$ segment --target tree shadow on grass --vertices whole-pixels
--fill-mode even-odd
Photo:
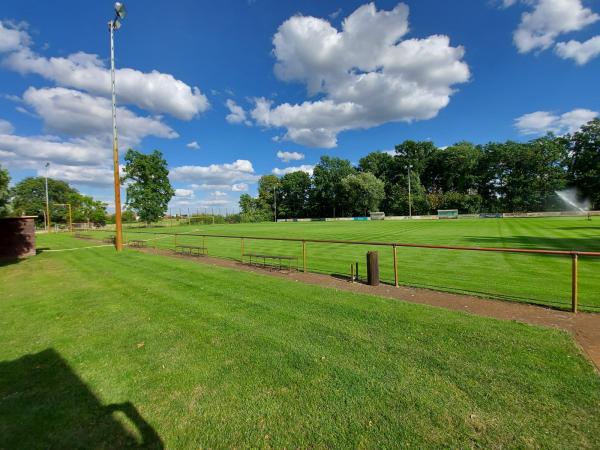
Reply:
[[[101,402],[55,350],[48,349],[36,354],[26,355],[16,360],[0,362],[0,448],[126,448],[144,448],[161,449],[165,447],[156,432],[143,418],[130,402],[104,406]]]
[[[596,251],[600,251],[600,235],[595,237],[583,237],[579,238],[559,237],[531,236],[511,236],[507,237],[489,236],[465,236],[464,239],[476,245],[492,247],[525,248],[530,248],[554,250]]]

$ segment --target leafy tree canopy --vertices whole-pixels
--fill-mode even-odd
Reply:
[[[123,180],[129,182],[127,186],[127,198],[126,205],[138,214],[142,221],[148,223],[157,221],[165,215],[169,202],[175,193],[168,177],[169,172],[167,166],[167,162],[160,151],[155,150],[150,154],[145,154],[129,148],[125,156],[125,166]]]

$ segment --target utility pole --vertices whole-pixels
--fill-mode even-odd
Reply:
[[[50,218],[49,204],[48,183],[48,169],[50,165],[49,161],[45,165],[45,186],[46,208],[46,229],[47,233],[51,233],[50,228],[51,223]]]
[[[123,242],[122,233],[121,207],[120,190],[119,157],[118,154],[118,138],[117,133],[116,110],[115,72],[114,41],[114,31],[120,28],[121,24],[120,20],[124,19],[126,15],[126,10],[124,5],[120,2],[116,2],[114,6],[115,12],[115,18],[108,22],[110,38],[111,79],[112,103],[113,144],[113,160],[115,207],[115,247],[118,252],[122,251]]]

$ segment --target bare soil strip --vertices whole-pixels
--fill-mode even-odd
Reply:
[[[323,274],[296,272],[286,273],[243,264],[237,261],[217,258],[207,256],[197,257],[177,254],[168,250],[158,250],[143,247],[140,251],[191,260],[200,263],[246,271],[346,291],[380,296],[394,299],[444,308],[502,320],[511,320],[524,323],[561,329],[568,331],[600,372],[600,313],[581,313],[575,314],[534,305],[455,294],[403,286],[396,288],[392,286],[381,284],[375,287],[359,283],[352,283],[346,280]]]

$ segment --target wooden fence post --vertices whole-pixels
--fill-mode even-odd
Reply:
[[[393,261],[394,277],[394,281],[395,287],[399,287],[398,275],[397,256],[397,252],[396,245],[393,245]]]
[[[577,314],[578,306],[578,254],[573,252],[572,257],[572,312]]]
[[[244,238],[241,238],[241,258],[240,260],[243,264],[244,250]]]
[[[302,241],[302,248],[303,266],[303,272],[305,273],[307,270],[307,258],[306,245],[306,241]]]

